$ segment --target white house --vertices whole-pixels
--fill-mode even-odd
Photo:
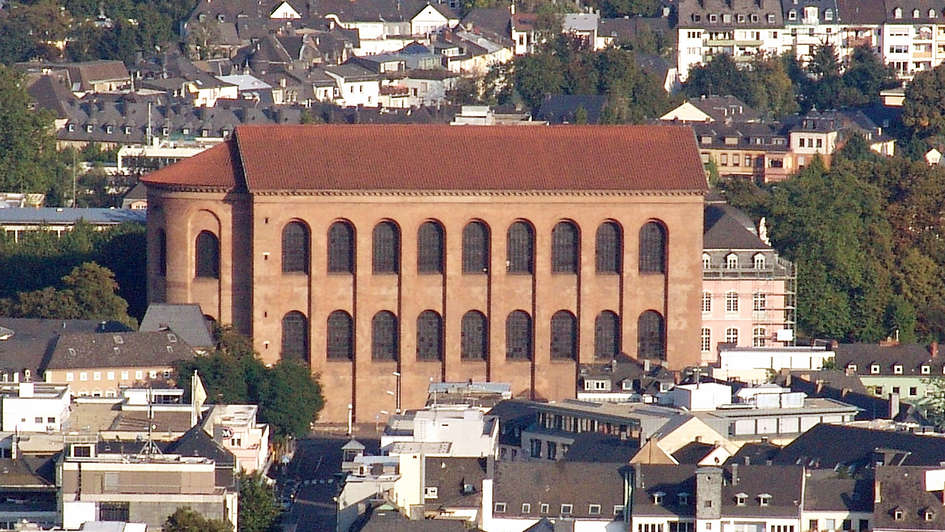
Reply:
[[[415,445],[397,445],[400,444],[425,444],[426,454],[455,457],[495,457],[497,452],[499,428],[497,420],[490,416],[485,416],[481,410],[463,405],[439,405],[420,410],[409,412],[403,416],[393,418],[390,425],[381,438],[381,448],[392,454],[409,454],[412,449],[419,448]],[[429,449],[441,449],[438,452]]]
[[[704,383],[681,385],[676,386],[669,392],[674,406],[684,408],[690,411],[700,411],[713,410],[723,405],[732,403],[732,386],[709,382]]]
[[[337,103],[345,107],[363,106],[368,107],[375,107],[379,106],[380,86],[379,77],[370,71],[354,64],[349,63],[335,66],[325,66],[324,73],[335,80],[337,91]]]
[[[772,375],[784,369],[795,370],[821,370],[826,362],[834,359],[835,353],[823,346],[799,347],[727,347],[723,345],[719,350],[719,365],[711,369],[712,378],[723,380],[738,380],[750,383],[766,383]]]
[[[250,473],[264,469],[269,459],[269,425],[264,423],[257,423],[257,417],[258,405],[213,405],[209,413],[205,415],[202,427],[204,431],[225,448],[234,454],[237,462],[237,467],[243,471]]]
[[[61,432],[63,423],[69,418],[72,394],[69,385],[65,385],[25,382],[0,384],[0,430],[7,432]]]

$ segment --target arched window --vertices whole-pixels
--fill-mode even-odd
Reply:
[[[731,269],[738,269],[738,257],[736,253],[731,253],[726,256],[726,268]]]
[[[529,314],[521,310],[517,310],[510,313],[507,318],[506,327],[506,341],[507,359],[514,360],[531,360],[532,356],[532,321]]]
[[[385,221],[376,225],[373,232],[373,270],[375,274],[394,273],[399,273],[400,240],[398,227],[393,222]]]
[[[444,234],[442,226],[435,222],[424,222],[418,230],[417,257],[419,273],[443,273]]]
[[[328,273],[354,273],[354,256],[355,243],[354,236],[354,229],[348,222],[340,221],[332,224],[329,229],[328,234]]]
[[[166,276],[167,272],[167,251],[166,232],[162,229],[158,229],[158,265],[159,275]]]
[[[475,310],[472,310],[465,313],[462,319],[461,328],[461,359],[466,360],[486,360],[488,356],[489,341],[488,340],[488,324],[485,315]]]
[[[555,225],[552,232],[552,273],[577,273],[578,266],[579,246],[579,236],[577,227],[572,222],[562,221]]]
[[[431,310],[427,310],[420,313],[417,319],[417,360],[424,361],[433,361],[442,360],[443,356],[443,344],[442,321],[440,315],[436,312]]]
[[[392,313],[388,311],[380,311],[372,318],[372,359],[382,361],[394,361],[398,360],[399,348],[399,334],[397,317]]]
[[[508,230],[507,241],[507,271],[510,273],[533,273],[534,235],[530,225],[521,221],[512,224]]]
[[[622,235],[620,227],[615,222],[604,222],[598,227],[596,235],[596,269],[598,273],[620,273],[622,264]]]
[[[353,321],[350,315],[346,311],[340,310],[336,310],[329,315],[327,321],[327,330],[326,334],[327,344],[326,348],[327,354],[327,358],[331,360],[353,360]]]
[[[282,235],[282,272],[302,272],[307,273],[309,264],[309,236],[307,227],[299,221],[294,221],[289,223],[284,227]]]
[[[753,265],[755,269],[761,270],[765,269],[766,265],[766,260],[764,254],[760,253],[756,253],[753,258]]]
[[[914,9],[912,14],[913,18],[917,19],[920,18],[920,13],[919,9]]]
[[[282,335],[281,358],[285,360],[290,359],[295,360],[308,361],[309,342],[308,320],[301,312],[295,311],[291,311],[284,316],[282,320]]]
[[[665,359],[665,340],[664,321],[661,314],[653,310],[649,310],[642,313],[638,320],[638,358],[650,358]]]
[[[702,257],[702,266],[704,270],[710,269],[711,265],[711,258],[709,254],[703,252]]]
[[[462,261],[463,273],[472,274],[487,273],[489,266],[489,229],[483,222],[474,221],[467,224],[463,230],[462,243]]]
[[[620,350],[620,319],[614,312],[605,310],[598,315],[595,321],[595,358],[610,360],[615,359]]]
[[[214,234],[208,231],[201,231],[196,238],[196,277],[219,278],[219,240]]]
[[[899,7],[895,7],[893,13],[893,18],[898,19],[902,18],[902,9]]]
[[[642,273],[665,273],[665,268],[666,250],[665,252],[666,238],[665,231],[662,225],[656,222],[648,222],[640,229],[639,256],[639,271]]]
[[[570,311],[562,310],[555,313],[551,319],[551,330],[550,355],[552,359],[572,359],[577,360],[578,341],[577,334],[577,321],[574,315]]]

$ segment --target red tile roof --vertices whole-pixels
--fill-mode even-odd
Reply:
[[[221,144],[188,158],[142,177],[141,181],[146,184],[161,185],[171,185],[187,187],[232,189],[237,186],[238,162],[238,156],[235,141],[229,140]]]
[[[241,163],[230,162],[228,150],[218,147],[145,177],[145,183],[216,186],[234,183],[234,174],[241,177],[249,191],[302,190],[517,190],[521,191],[584,190],[617,191],[703,191],[707,189],[703,168],[691,128],[675,126],[569,126],[497,127],[424,125],[294,125],[264,126],[238,126],[235,133],[236,150],[231,155]],[[235,171],[242,163],[243,173]]]

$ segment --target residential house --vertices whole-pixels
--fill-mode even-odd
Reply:
[[[500,462],[495,463],[495,475],[483,481],[481,529],[486,532],[521,532],[545,519],[586,531],[614,531],[627,529],[629,500],[629,468],[620,464],[569,462]]]
[[[461,405],[438,405],[392,417],[381,438],[381,448],[389,454],[409,454],[413,449],[422,447],[430,450],[425,454],[458,457],[493,457],[497,455],[499,427],[495,418],[485,414],[480,409]]]
[[[50,456],[26,456],[17,454],[15,449],[13,456],[8,455],[0,458],[0,530],[13,530],[23,526],[24,522],[35,524],[43,529],[49,529],[61,523],[60,513],[57,509],[57,489],[54,462]]]
[[[428,390],[427,407],[439,405],[464,405],[487,412],[498,403],[511,398],[511,386],[506,383],[477,381],[466,381],[464,382],[433,382],[429,384]]]
[[[579,366],[578,388],[576,396],[578,400],[596,402],[653,402],[658,394],[669,391],[675,383],[673,373],[661,366],[652,364],[647,360],[640,362],[621,354],[611,361],[583,364]]]
[[[353,106],[375,107],[379,106],[380,84],[379,75],[353,63],[323,67],[324,73],[334,81],[338,96],[338,104],[346,107]]]
[[[2,317],[0,321],[0,383],[30,382],[36,380],[41,380],[41,369],[44,363],[52,354],[59,336],[63,334],[80,333],[98,333],[130,331],[127,326],[115,321],[42,319],[10,318]],[[1,213],[10,209],[0,209]]]
[[[945,530],[945,470],[941,467],[879,466],[875,472],[875,488],[872,530],[876,532],[893,532]]]
[[[703,265],[702,324],[700,342],[703,363],[713,364],[718,361],[718,348],[723,344],[727,347],[759,347],[792,345],[794,340],[796,273],[794,265],[779,256],[772,246],[763,239],[763,228],[757,229],[750,218],[727,204],[710,200],[704,208]]]
[[[249,473],[265,470],[269,462],[270,429],[268,424],[257,422],[258,405],[212,405],[210,411],[204,417],[200,427],[219,445],[233,454],[237,470]]]
[[[634,532],[668,531],[679,532],[696,532],[722,530],[741,530],[753,532],[801,530],[799,506],[804,496],[804,470],[801,466],[733,465],[723,467],[683,465],[641,465],[634,468],[632,478],[630,530]]]
[[[608,103],[608,97],[604,95],[552,95],[548,94],[542,102],[536,117],[539,120],[545,121],[551,124],[576,123],[599,124],[602,115]]]
[[[594,13],[565,13],[561,21],[562,32],[569,35],[575,39],[588,49],[593,50],[598,50],[598,41],[597,37],[600,18],[598,14]]]
[[[895,341],[884,341],[879,343],[840,343],[836,345],[836,367],[859,377],[862,383],[876,396],[883,397],[890,393],[898,395],[903,401],[911,403],[921,403],[934,389],[929,383],[930,379],[945,379],[945,357],[939,354],[937,342],[927,346],[920,344],[902,344]]]
[[[730,95],[722,96],[704,96],[689,99],[659,118],[663,121],[668,121],[690,123],[716,122],[723,123],[743,123],[758,122],[762,119],[759,113],[736,97]]]
[[[119,397],[121,387],[140,386],[167,382],[173,378],[174,362],[193,358],[197,352],[172,331],[154,332],[131,332],[103,334],[69,334],[60,337],[49,361],[43,369],[46,383],[68,383],[76,396],[109,397]]]
[[[469,76],[481,76],[486,74],[494,65],[510,61],[514,56],[511,45],[503,40],[492,38],[466,31],[456,31],[441,36],[441,40],[434,43],[434,50],[441,50],[445,67],[450,71]]]
[[[799,436],[774,456],[773,462],[777,464],[799,464],[811,468],[840,471],[844,470],[855,476],[858,472],[871,469],[877,465],[902,466],[939,466],[945,459],[945,438],[940,434],[918,434],[893,427],[886,429],[825,423],[816,426]]]
[[[817,47],[829,44],[838,49],[843,48],[842,31],[842,22],[836,0],[803,0],[799,2],[787,1],[781,2],[785,27],[782,33],[782,51],[792,53],[802,64],[806,64],[813,55]]]
[[[15,66],[24,72],[47,73],[66,72],[70,89],[74,94],[112,92],[129,89],[132,82],[131,77],[124,63],[117,60],[96,60],[92,61],[67,63],[19,63]]]
[[[693,129],[699,142],[700,154],[704,163],[713,162],[720,176],[744,178],[762,182],[780,181],[797,172],[790,149],[788,136],[780,133],[771,124],[759,123],[713,123],[693,123]]]
[[[802,529],[828,532],[843,531],[868,531],[873,518],[874,484],[871,478],[855,478],[843,473],[829,469],[806,470],[800,520]]]
[[[730,55],[738,63],[745,63],[760,54],[777,55],[781,49],[781,35],[785,30],[781,3],[776,0],[680,0],[678,4],[678,54],[677,65],[681,82],[685,81],[692,67],[708,61],[714,56],[720,54]]]
[[[356,55],[369,55],[399,50],[418,37],[427,37],[431,34],[452,28],[459,23],[459,18],[448,4],[437,2],[429,3],[424,0],[378,0],[362,3],[355,3],[344,0],[332,0],[318,3],[317,10],[321,16],[334,22],[340,27],[351,30],[357,30],[359,34],[359,47],[356,51]]]

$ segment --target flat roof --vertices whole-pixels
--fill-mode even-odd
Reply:
[[[25,207],[23,208],[0,208],[0,224],[35,224],[58,225],[72,225],[81,220],[91,224],[100,225],[118,224],[127,222],[145,224],[147,211],[126,209],[90,208],[31,208]]]

